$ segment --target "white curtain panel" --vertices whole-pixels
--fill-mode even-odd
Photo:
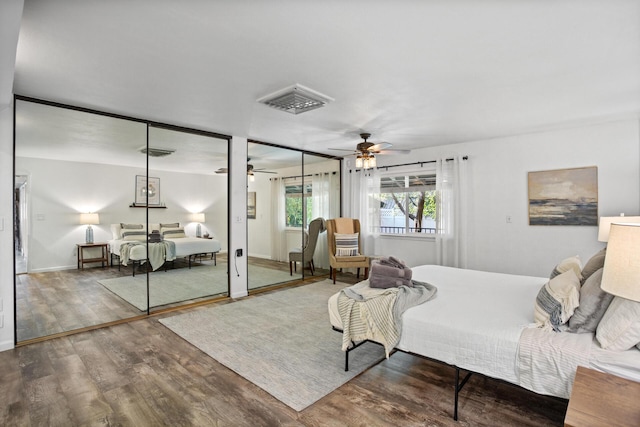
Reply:
[[[312,190],[312,215],[313,219],[320,217],[326,219],[324,220],[338,217],[340,213],[340,184],[339,175],[335,173],[322,173],[313,175]],[[313,259],[315,267],[329,269],[327,237],[324,232],[319,235]]]
[[[456,157],[451,160],[441,159],[436,161],[437,226],[436,241],[437,261],[439,265],[462,268],[467,268],[467,251],[468,197],[467,166],[468,160],[464,160],[460,157]]]
[[[273,260],[278,261],[288,261],[285,227],[286,227],[285,192],[285,184],[283,178],[272,178],[271,181],[271,242],[271,255]]]
[[[376,250],[375,245],[375,240],[379,235],[380,213],[380,204],[379,200],[376,196],[380,191],[380,176],[377,170],[366,170],[368,171],[351,172],[351,183],[348,200],[349,212],[344,216],[358,219],[360,220],[363,245],[363,249],[366,255],[374,255]]]

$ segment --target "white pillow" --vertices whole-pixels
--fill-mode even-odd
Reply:
[[[177,227],[173,228],[161,228],[160,230],[160,234],[165,238],[173,239],[174,238],[182,238],[186,237],[183,227]]]
[[[579,279],[582,279],[582,264],[579,256],[578,255],[570,257],[563,260],[558,264],[554,268],[549,278],[552,279],[558,275],[563,273],[569,270],[569,269],[573,269]]]
[[[129,241],[147,241],[147,233],[146,229],[123,229],[121,233],[122,235],[122,240]]]
[[[555,277],[545,284],[540,290],[537,296],[534,306],[534,319],[537,327],[547,330],[559,331],[560,326],[566,324],[579,304],[579,299],[580,281],[574,269],[570,269],[565,272]]]
[[[640,343],[640,302],[637,302],[616,296],[612,301],[597,327],[596,333],[596,337],[603,349],[614,351],[624,351],[632,348]]]

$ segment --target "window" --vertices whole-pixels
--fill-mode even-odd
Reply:
[[[286,223],[286,227],[302,227],[307,225],[311,221],[312,211],[312,182],[305,182],[304,184],[300,183],[291,183],[285,185],[285,201]],[[303,221],[303,205],[306,210],[306,221]]]
[[[413,234],[417,233],[434,234],[436,230],[436,196],[435,187],[436,177],[434,173],[429,174],[409,174],[386,176],[380,177],[380,191],[378,195],[380,206],[380,222],[378,226],[378,232],[385,234]]]

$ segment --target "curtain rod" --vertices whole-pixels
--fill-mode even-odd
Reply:
[[[420,165],[421,167],[425,164],[435,163],[438,161],[436,160],[430,160],[428,161],[424,161],[408,163],[401,164],[391,165],[377,167],[374,169],[379,170],[383,169],[388,170],[389,167],[390,168],[405,166],[416,165]],[[466,155],[462,157],[462,160],[468,160],[468,156]],[[447,161],[452,161],[455,159],[453,158],[448,158],[444,160]],[[356,172],[360,171],[365,169],[355,169],[355,173]],[[351,173],[352,171],[350,168],[349,172]]]
[[[299,178],[310,177],[314,175],[328,174],[332,174],[335,175],[336,173],[336,171],[332,171],[334,172],[326,172],[311,174],[300,175],[294,176],[283,177],[280,179],[286,179]],[[268,180],[272,180],[276,178],[271,178]]]

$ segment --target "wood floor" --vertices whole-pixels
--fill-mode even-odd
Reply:
[[[158,322],[159,318],[176,314],[171,313],[0,352],[0,393],[4,403],[0,408],[0,426],[161,426],[526,426],[561,426],[568,403],[564,400],[537,395],[514,386],[478,375],[472,377],[461,393],[459,422],[452,421],[454,369],[443,364],[399,352],[365,372],[306,409],[298,413],[178,337]],[[354,284],[356,279],[349,275],[339,275],[339,280]],[[187,310],[202,310],[210,305]]]
[[[16,276],[17,337],[19,342],[135,317],[146,314],[111,292],[100,284],[97,280],[132,275],[130,265],[119,270],[115,267],[107,268],[88,268],[81,270],[76,269],[42,273],[20,274]],[[288,263],[251,258],[250,262],[263,267],[289,272]],[[187,268],[188,264],[184,259],[177,259],[173,268]],[[219,263],[226,263],[226,254],[218,254]],[[196,300],[184,301],[172,306],[197,302],[211,297]],[[208,264],[214,262],[206,259],[198,262]],[[173,305],[162,306],[163,310]],[[321,270],[318,274],[329,273]],[[299,276],[291,279],[299,279]]]

